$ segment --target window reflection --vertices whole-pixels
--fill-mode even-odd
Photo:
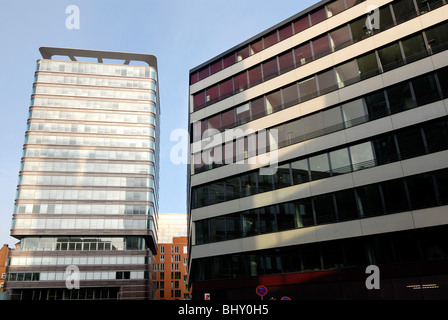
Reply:
[[[437,198],[437,190],[445,190],[447,185],[447,169],[421,174],[412,176],[354,188],[287,202],[251,210],[239,212],[195,222],[197,244],[228,240],[243,237],[331,223],[406,211],[410,208],[425,208],[443,205],[446,197]]]
[[[311,176],[312,180],[316,180],[328,177],[330,176],[330,169],[329,165],[328,156],[327,154],[322,154],[309,158]]]
[[[351,158],[353,165],[353,170],[357,171],[358,170],[362,170],[370,167],[375,166],[375,162],[374,157],[372,146],[370,142],[367,142],[350,147],[350,152]]]

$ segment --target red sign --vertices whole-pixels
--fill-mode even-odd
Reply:
[[[285,296],[280,299],[282,300],[291,300],[289,297]]]
[[[261,296],[261,297],[266,295],[268,291],[266,287],[262,285],[261,285],[257,287],[256,290],[257,295]]]

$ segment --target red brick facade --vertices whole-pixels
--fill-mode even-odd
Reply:
[[[3,292],[3,288],[5,279],[6,271],[6,265],[10,249],[9,248],[7,244],[4,244],[2,248],[0,250],[0,292]]]
[[[156,300],[181,300],[190,299],[190,294],[187,288],[187,277],[188,273],[187,264],[187,237],[173,237],[173,243],[164,244],[164,243],[158,245],[158,252],[154,268],[156,271]]]

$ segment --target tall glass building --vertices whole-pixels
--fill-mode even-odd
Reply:
[[[32,93],[11,230],[11,235],[20,240],[20,246],[11,254],[8,264],[6,286],[10,299],[58,300],[63,299],[152,299],[154,292],[151,277],[151,260],[157,251],[158,171],[158,144],[160,113],[156,57],[151,55],[57,48],[40,48],[43,59],[38,60]]]
[[[323,0],[190,70],[189,113],[192,164],[189,169],[189,207],[190,275],[194,299],[203,299],[206,292],[213,299],[260,299],[255,290],[261,283],[268,288],[267,298],[316,299],[419,299],[444,298],[448,296],[448,24],[447,0]],[[366,268],[374,264],[380,268],[380,289],[368,290]],[[276,168],[269,175],[264,169],[268,167]]]

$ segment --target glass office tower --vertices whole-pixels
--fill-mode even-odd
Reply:
[[[154,292],[151,282],[151,258],[157,252],[158,146],[160,107],[159,103],[156,59],[153,55],[55,48],[40,48],[43,59],[38,60],[32,94],[11,231],[11,235],[20,240],[20,247],[11,254],[7,272],[7,289],[11,299],[57,300],[62,299],[152,299]]]
[[[206,292],[213,299],[260,299],[255,290],[260,283],[268,287],[268,298],[315,299],[418,299],[444,298],[448,296],[448,214],[448,21],[447,0],[367,0],[323,0],[192,69],[190,73],[189,118],[191,137],[191,165],[189,169],[189,205],[190,277],[194,299],[203,299]],[[380,268],[381,290],[368,290],[366,268],[372,264]],[[277,167],[270,176],[263,172],[268,165]]]

